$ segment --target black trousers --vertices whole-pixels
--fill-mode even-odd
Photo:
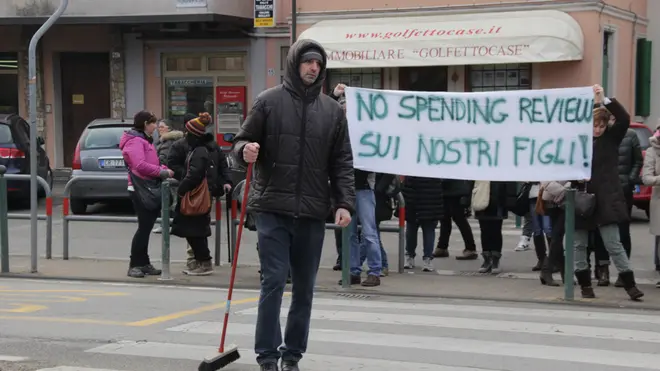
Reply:
[[[208,245],[208,237],[186,237],[187,242],[190,246],[193,251],[195,256],[195,260],[200,261],[198,262],[208,261],[212,259]]]
[[[443,204],[445,209],[444,216],[440,221],[440,234],[437,246],[440,249],[448,249],[452,228],[452,221],[456,224],[460,232],[465,245],[465,250],[476,251],[476,245],[473,233],[465,212],[465,207],[460,204],[460,197],[443,197]]]
[[[610,258],[598,230],[596,230],[590,233],[590,245],[595,255],[596,265],[605,265],[609,264]],[[620,223],[618,225],[620,236],[620,240],[629,259],[630,257],[632,244],[630,230],[630,221],[626,222]],[[630,219],[633,205],[633,191],[631,187],[624,189],[624,193],[628,210],[628,215]]]
[[[482,252],[498,253],[502,253],[503,242],[502,229],[503,223],[503,219],[479,219],[479,223],[481,235]]]
[[[131,198],[138,220],[138,227],[133,237],[131,246],[130,267],[142,267],[150,264],[150,258],[148,252],[149,239],[153,228],[157,219],[160,215],[161,210],[150,211],[144,208],[139,197],[133,192],[131,192]]]
[[[556,266],[563,271],[564,263],[564,246],[565,224],[565,214],[563,209],[557,208],[548,208],[546,212],[550,218],[551,222],[551,240],[549,248],[548,258],[542,268],[545,272],[552,272]]]
[[[297,361],[301,359],[307,348],[313,297],[316,277],[320,262],[325,232],[325,220],[299,219],[268,213],[257,213],[256,220],[262,276],[255,337],[255,350],[258,364],[275,362],[279,359]],[[284,336],[284,345],[280,347],[283,339],[280,323],[280,310],[289,268],[291,272],[292,284],[292,296]]]

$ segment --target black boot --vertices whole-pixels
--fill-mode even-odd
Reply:
[[[484,259],[483,263],[477,272],[482,273],[490,273],[492,270],[492,256],[490,251],[484,251],[482,254],[483,259]]]
[[[610,285],[610,277],[609,266],[607,265],[601,265],[596,267],[596,269],[598,272],[598,279],[597,286],[604,287],[606,287]]]
[[[555,281],[554,281],[552,273],[553,269],[552,264],[549,260],[549,257],[546,257],[544,260],[539,278],[543,286],[544,285],[557,287],[561,285]]]
[[[626,291],[632,300],[639,301],[644,295],[644,293],[636,287],[636,284],[633,271],[623,272],[619,273],[619,277],[623,284]]]
[[[591,282],[591,270],[583,270],[581,271],[575,271],[575,275],[579,284],[581,288],[581,292],[582,298],[595,298],[595,294]]]
[[[546,256],[546,241],[544,235],[540,235],[538,236],[534,236],[533,239],[534,246],[537,258],[537,263],[532,269],[532,271],[540,271]]]

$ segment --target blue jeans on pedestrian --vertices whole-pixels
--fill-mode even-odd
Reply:
[[[325,235],[325,221],[302,218],[296,218],[270,213],[256,213],[255,217],[259,248],[258,252],[261,266],[262,277],[255,336],[255,350],[258,364],[277,362],[280,358],[284,360],[299,361],[307,348],[314,288]],[[284,337],[284,345],[280,347],[283,341],[280,320],[280,308],[289,270],[291,274],[292,284],[292,295]]]
[[[532,227],[533,236],[539,236],[543,235],[547,236],[551,236],[551,224],[550,217],[546,215],[536,215],[536,198],[531,199],[530,206],[530,216]]]
[[[378,232],[380,245],[381,259],[382,264],[382,269],[388,269],[389,267],[388,258],[382,242],[382,238],[380,228],[379,229],[380,225],[379,222],[376,226]],[[363,245],[361,245],[360,258],[360,266],[364,265],[363,264],[366,259],[366,250]]]
[[[423,241],[423,258],[428,258],[433,259],[432,253],[434,248],[435,240],[435,230],[439,221],[431,220],[423,220],[419,221],[406,221],[406,253],[410,258],[415,258],[418,236],[418,230],[421,226]]]
[[[351,274],[356,276],[361,275],[362,269],[361,258],[361,250],[364,249],[369,269],[368,275],[380,276],[382,268],[380,241],[375,213],[376,200],[373,190],[368,189],[366,190],[356,190],[356,200],[355,205],[356,210],[355,217],[349,226],[350,239],[351,243],[350,247],[351,257]],[[358,236],[357,223],[359,220],[361,227],[360,240]]]

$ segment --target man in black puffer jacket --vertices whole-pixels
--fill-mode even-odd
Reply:
[[[307,347],[315,280],[320,262],[325,232],[325,222],[330,206],[331,196],[336,202],[335,223],[343,227],[350,223],[355,201],[353,159],[345,115],[339,104],[330,97],[321,93],[326,71],[327,55],[322,46],[314,41],[301,39],[291,46],[287,58],[284,83],[258,95],[249,114],[234,140],[232,152],[237,162],[243,165],[254,162],[254,176],[249,195],[247,211],[255,214],[262,276],[254,347],[262,371],[276,371],[278,359],[282,359],[282,371],[299,371],[298,363]],[[281,348],[280,309],[289,268],[293,283],[292,299],[284,337],[285,345]]]
[[[618,170],[620,182],[624,193],[628,214],[630,216],[632,211],[634,186],[641,183],[639,177],[643,161],[642,151],[638,136],[634,129],[628,129],[619,147],[618,154]],[[609,266],[610,260],[609,255],[603,243],[602,238],[598,230],[593,232],[594,253],[596,261],[596,272],[599,286],[608,286],[610,282]],[[631,249],[630,220],[618,223],[620,240],[629,259],[631,255]],[[618,287],[623,287],[622,281],[618,278],[614,285]]]

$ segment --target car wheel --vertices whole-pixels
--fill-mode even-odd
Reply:
[[[70,209],[73,214],[84,214],[86,213],[87,205],[84,200],[78,199],[70,199]]]

